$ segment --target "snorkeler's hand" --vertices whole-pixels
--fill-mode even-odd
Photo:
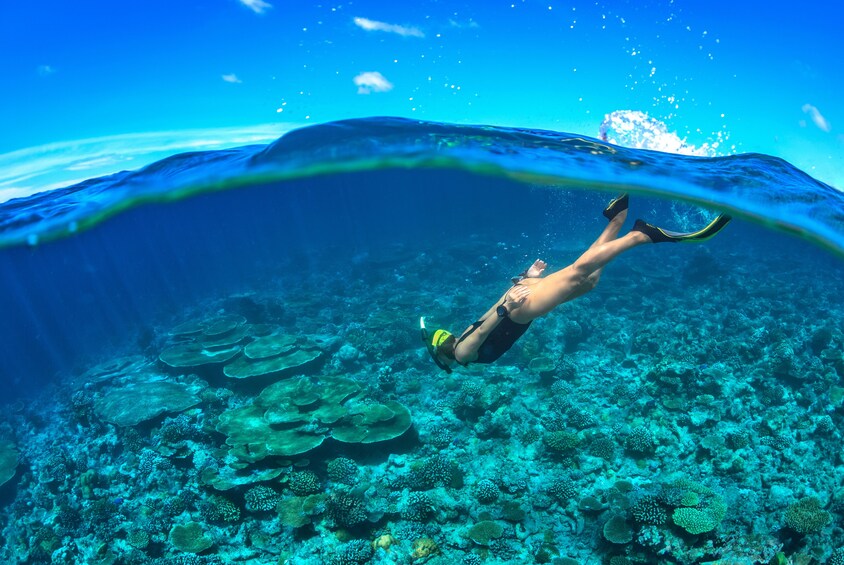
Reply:
[[[508,311],[511,311],[520,306],[524,302],[531,291],[530,287],[521,285],[518,285],[511,288],[505,296],[504,304]]]
[[[540,277],[548,265],[544,261],[537,259],[533,264],[526,272],[526,277],[531,278]]]

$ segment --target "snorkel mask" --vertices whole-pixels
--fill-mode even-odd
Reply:
[[[438,367],[442,368],[448,375],[452,372],[451,368],[440,360],[435,349],[448,338],[451,334],[445,330],[440,329],[435,332],[432,338],[429,338],[429,335],[425,325],[425,321],[424,317],[420,317],[420,327],[421,337],[429,354]]]

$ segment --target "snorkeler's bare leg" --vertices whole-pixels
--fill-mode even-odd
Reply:
[[[627,209],[624,209],[616,215],[613,219],[609,221],[606,227],[596,241],[592,243],[588,249],[591,250],[595,247],[616,239],[621,228],[627,216]],[[595,287],[599,281],[603,269],[599,267],[596,271],[589,275],[587,283],[582,292],[571,298],[575,298],[584,294]]]
[[[613,240],[617,238],[621,228],[627,216],[628,211],[625,209],[617,214],[612,220],[610,220],[605,228],[598,238],[590,245],[589,250],[596,246]]]
[[[592,289],[588,278],[622,253],[637,246],[652,241],[643,232],[632,231],[625,236],[592,246],[571,265],[542,279],[532,286],[531,293],[517,311],[513,313],[512,319],[518,323],[526,323],[551,311],[557,306]]]

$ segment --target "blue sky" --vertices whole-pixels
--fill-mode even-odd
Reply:
[[[0,9],[0,198],[114,170],[133,168],[171,151],[267,141],[291,127],[349,117],[392,115],[439,121],[537,127],[596,135],[604,115],[615,110],[638,110],[660,120],[694,145],[718,142],[718,153],[757,151],[780,156],[836,187],[844,188],[844,70],[840,40],[841,18],[832,1],[787,8],[779,2],[579,2],[532,1],[410,2],[364,1],[320,4],[274,0],[130,1],[79,0],[42,2],[5,2]],[[58,174],[31,174],[46,153],[45,167]]]

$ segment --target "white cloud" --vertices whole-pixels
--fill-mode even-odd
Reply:
[[[225,74],[221,77],[223,81],[230,83],[239,84],[243,82],[233,73],[230,74]]]
[[[830,124],[815,106],[808,104],[804,104],[802,108],[803,112],[808,114],[817,127],[823,131],[828,132],[832,129]]]
[[[450,26],[454,28],[461,29],[467,28],[472,29],[476,29],[480,27],[477,22],[470,18],[467,22],[463,23],[458,21],[454,19],[449,19],[448,21]]]
[[[242,4],[250,9],[254,12],[258,14],[264,13],[267,9],[272,8],[272,5],[267,2],[263,0],[239,0]]]
[[[380,72],[363,72],[354,77],[354,82],[358,87],[358,94],[369,94],[373,92],[385,92],[389,91],[393,88],[393,84],[388,81]]]
[[[56,69],[49,65],[41,65],[37,67],[37,71],[40,76],[45,77],[54,74],[56,71]]]
[[[107,156],[97,157],[89,159],[85,159],[72,163],[65,167],[65,170],[70,171],[82,171],[94,169],[102,167],[111,167],[117,165],[120,161],[117,156],[111,155],[105,155]]]
[[[368,31],[382,31],[390,33],[394,33],[403,36],[424,37],[424,33],[417,28],[404,26],[377,21],[359,17],[355,17],[354,22],[357,26]]]

